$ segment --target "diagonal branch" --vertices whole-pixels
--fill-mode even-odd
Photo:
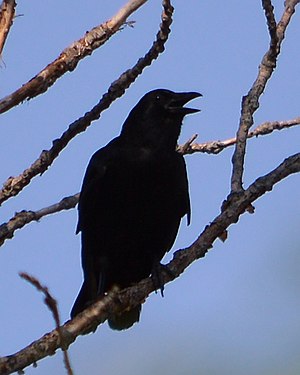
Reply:
[[[13,93],[7,96],[0,101],[0,113],[4,113],[13,107],[21,103],[22,101],[31,99],[47,91],[55,82],[59,78],[68,71],[70,72],[74,70],[79,62],[81,60],[87,56],[91,55],[93,51],[103,45],[113,34],[117,32],[131,14],[144,4],[148,0],[130,0],[127,4],[118,11],[116,15],[109,20],[87,32],[81,39],[73,43],[62,52],[57,59],[48,65],[34,77]]]
[[[5,240],[13,237],[15,230],[23,228],[27,224],[33,221],[39,221],[43,217],[63,210],[67,210],[73,208],[77,205],[79,197],[79,193],[77,194],[63,198],[61,201],[52,205],[41,209],[37,211],[26,211],[24,210],[15,214],[7,223],[3,223],[0,227],[0,247],[4,242]]]
[[[173,7],[171,5],[169,0],[164,0],[163,5],[162,22],[155,41],[150,49],[143,58],[140,58],[134,66],[123,73],[117,80],[112,83],[107,92],[103,95],[101,100],[88,112],[82,117],[73,122],[63,134],[60,138],[53,141],[53,145],[49,150],[43,151],[39,157],[30,167],[23,171],[23,173],[16,177],[10,177],[4,184],[2,190],[0,190],[0,205],[9,198],[16,195],[26,186],[30,183],[31,179],[37,175],[45,172],[59,154],[75,136],[84,131],[91,123],[99,118],[102,112],[110,106],[113,101],[122,96],[127,88],[131,85],[147,66],[151,64],[165,48],[164,46],[168,38],[170,31],[169,27],[172,22]]]
[[[0,8],[0,57],[1,57],[5,42],[11,27],[12,26],[15,13],[16,1],[14,0],[3,0],[3,1]]]
[[[271,35],[271,41],[269,49],[264,56],[260,65],[258,75],[250,90],[247,95],[243,97],[240,121],[237,133],[237,141],[232,160],[233,167],[231,181],[231,193],[240,193],[243,189],[242,184],[247,135],[250,128],[253,124],[253,118],[254,112],[259,108],[259,99],[263,92],[276,66],[277,60],[282,42],[284,38],[285,31],[295,10],[295,8],[299,0],[291,0],[285,2],[285,9],[281,19],[277,26],[276,31],[277,37],[273,37],[273,8],[271,12],[271,5],[270,1],[262,1],[266,14]],[[274,46],[275,38],[277,41],[276,46]]]
[[[31,222],[40,220],[42,217],[65,210],[72,209],[77,205],[79,197],[79,193],[66,197],[59,202],[47,207],[41,209],[37,211],[28,211],[24,210],[16,214],[6,223],[0,224],[0,247],[4,242],[5,240],[13,238],[14,232],[18,229],[20,229]],[[236,143],[236,137],[221,141],[215,141],[203,143],[201,144],[193,142],[196,137],[196,134],[183,145],[178,147],[178,152],[185,155],[188,154],[192,154],[198,152],[212,154],[218,154],[226,148],[232,146]],[[298,125],[300,124],[300,117],[291,120],[283,121],[265,122],[252,131],[248,133],[248,138],[256,137],[260,135],[264,135],[269,134],[275,130],[280,130]]]
[[[272,189],[275,184],[294,173],[300,172],[300,153],[289,157],[285,160],[276,168],[265,176],[259,178],[246,190],[223,204],[222,211],[204,230],[192,245],[185,249],[175,251],[172,261],[167,265],[171,272],[164,275],[164,282],[167,283],[171,281],[171,274],[174,275],[174,279],[180,276],[191,263],[205,256],[209,249],[211,249],[215,240],[223,234],[231,224],[238,222],[239,218],[254,201]],[[110,314],[124,311],[144,302],[147,297],[154,289],[151,278],[147,278],[134,286],[120,291],[110,293],[102,299],[91,306],[72,320],[67,322],[60,328],[63,333],[65,349],[76,340],[79,335],[83,335],[95,330],[99,324],[105,321]],[[0,374],[5,375],[22,370],[26,367],[49,355],[53,355],[57,349],[62,347],[57,329],[48,333],[25,348],[12,355],[0,358]]]

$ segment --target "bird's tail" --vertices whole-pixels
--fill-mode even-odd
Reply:
[[[97,297],[97,293],[91,293],[92,288],[86,283],[88,282],[84,282],[76,299],[71,311],[70,315],[72,319],[95,301]]]
[[[134,308],[130,310],[125,311],[120,314],[112,316],[108,319],[108,323],[111,329],[118,330],[124,330],[129,328],[135,323],[139,321],[141,310],[141,305],[139,305]],[[72,319],[90,305],[97,300],[97,293],[91,293],[91,286],[84,282],[77,297],[70,314]]]
[[[108,323],[110,328],[116,330],[124,330],[129,328],[135,323],[139,321],[140,317],[141,309],[142,305],[139,305],[134,308],[128,311],[125,311],[120,314],[116,315],[113,316],[108,319]]]

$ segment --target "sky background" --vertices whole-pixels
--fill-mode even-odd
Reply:
[[[224,243],[217,241],[206,257],[193,264],[180,278],[166,286],[164,299],[153,293],[144,305],[140,323],[125,332],[114,332],[104,324],[93,334],[78,338],[69,350],[74,374],[142,375],[200,375],[300,375],[300,303],[299,174],[286,179],[255,203],[255,215],[243,214],[238,224],[229,228],[228,240]],[[130,110],[144,93],[155,88],[166,88],[176,91],[200,91],[204,97],[194,102],[203,112],[186,118],[181,135],[181,144],[195,133],[199,133],[198,142],[227,139],[235,135],[239,120],[241,97],[247,93],[256,76],[259,63],[268,46],[269,38],[261,2],[252,0],[220,2],[174,0],[175,11],[171,34],[164,54],[146,70],[121,99],[117,100],[87,131],[74,139],[44,175],[36,177],[18,196],[4,203],[0,209],[1,223],[7,221],[16,211],[41,209],[79,191],[86,166],[92,154],[119,133],[122,124]],[[43,149],[50,149],[52,140],[59,137],[69,124],[93,107],[114,80],[148,50],[154,40],[160,21],[161,1],[152,0],[129,18],[136,21],[134,28],[127,27],[113,36],[106,44],[80,63],[74,72],[65,74],[46,93],[3,114],[0,120],[0,179],[3,183],[10,176],[17,176],[34,161]],[[80,236],[74,236],[78,212],[74,209],[49,216],[16,232],[13,240],[7,240],[0,250],[0,356],[12,354],[54,328],[51,314],[43,303],[41,294],[18,276],[18,272],[25,271],[33,275],[46,285],[58,301],[62,321],[67,320],[82,281],[80,261]],[[6,96],[26,82],[57,57],[61,51],[93,27],[112,17],[125,1],[92,0],[87,4],[81,1],[44,2],[37,0],[27,2],[20,0],[17,6],[17,16],[4,49],[0,70],[0,97]],[[192,209],[192,223],[188,228],[184,219],[173,250],[188,246],[217,214],[230,186],[232,147],[217,155],[196,154],[185,157],[189,174]],[[287,31],[276,71],[268,84],[255,117],[255,127],[265,121],[284,120],[299,116],[300,73],[299,68],[300,8]],[[299,129],[294,128],[248,141],[244,181],[245,188],[255,179],[273,169],[285,158],[299,151]],[[65,374],[61,352],[38,363],[38,368],[26,368],[26,374]],[[283,1],[273,1],[278,21],[283,9]],[[169,253],[163,261],[167,261],[173,256]]]

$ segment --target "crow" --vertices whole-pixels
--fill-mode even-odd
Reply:
[[[184,158],[176,150],[184,116],[200,110],[184,107],[187,102],[202,95],[196,92],[182,92],[178,93],[165,89],[157,89],[146,93],[129,114],[123,125],[120,135],[96,152],[91,158],[84,177],[78,207],[79,219],[76,233],[81,232],[82,248],[82,264],[84,279],[82,286],[71,312],[72,318],[81,312],[88,306],[103,296],[114,287],[123,288],[128,287],[151,275],[155,283],[159,278],[160,261],[171,248],[176,238],[181,219],[186,215],[189,225],[191,213],[187,173]],[[109,317],[108,322],[111,329],[122,330],[131,327],[134,323],[139,321],[141,304],[134,309]]]

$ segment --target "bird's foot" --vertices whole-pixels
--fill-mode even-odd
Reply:
[[[166,274],[169,278],[174,279],[175,277],[174,273],[171,271],[167,265],[164,265],[159,262],[158,262],[153,265],[151,276],[155,290],[156,294],[158,289],[159,289],[161,293],[161,296],[164,297],[164,274]]]

